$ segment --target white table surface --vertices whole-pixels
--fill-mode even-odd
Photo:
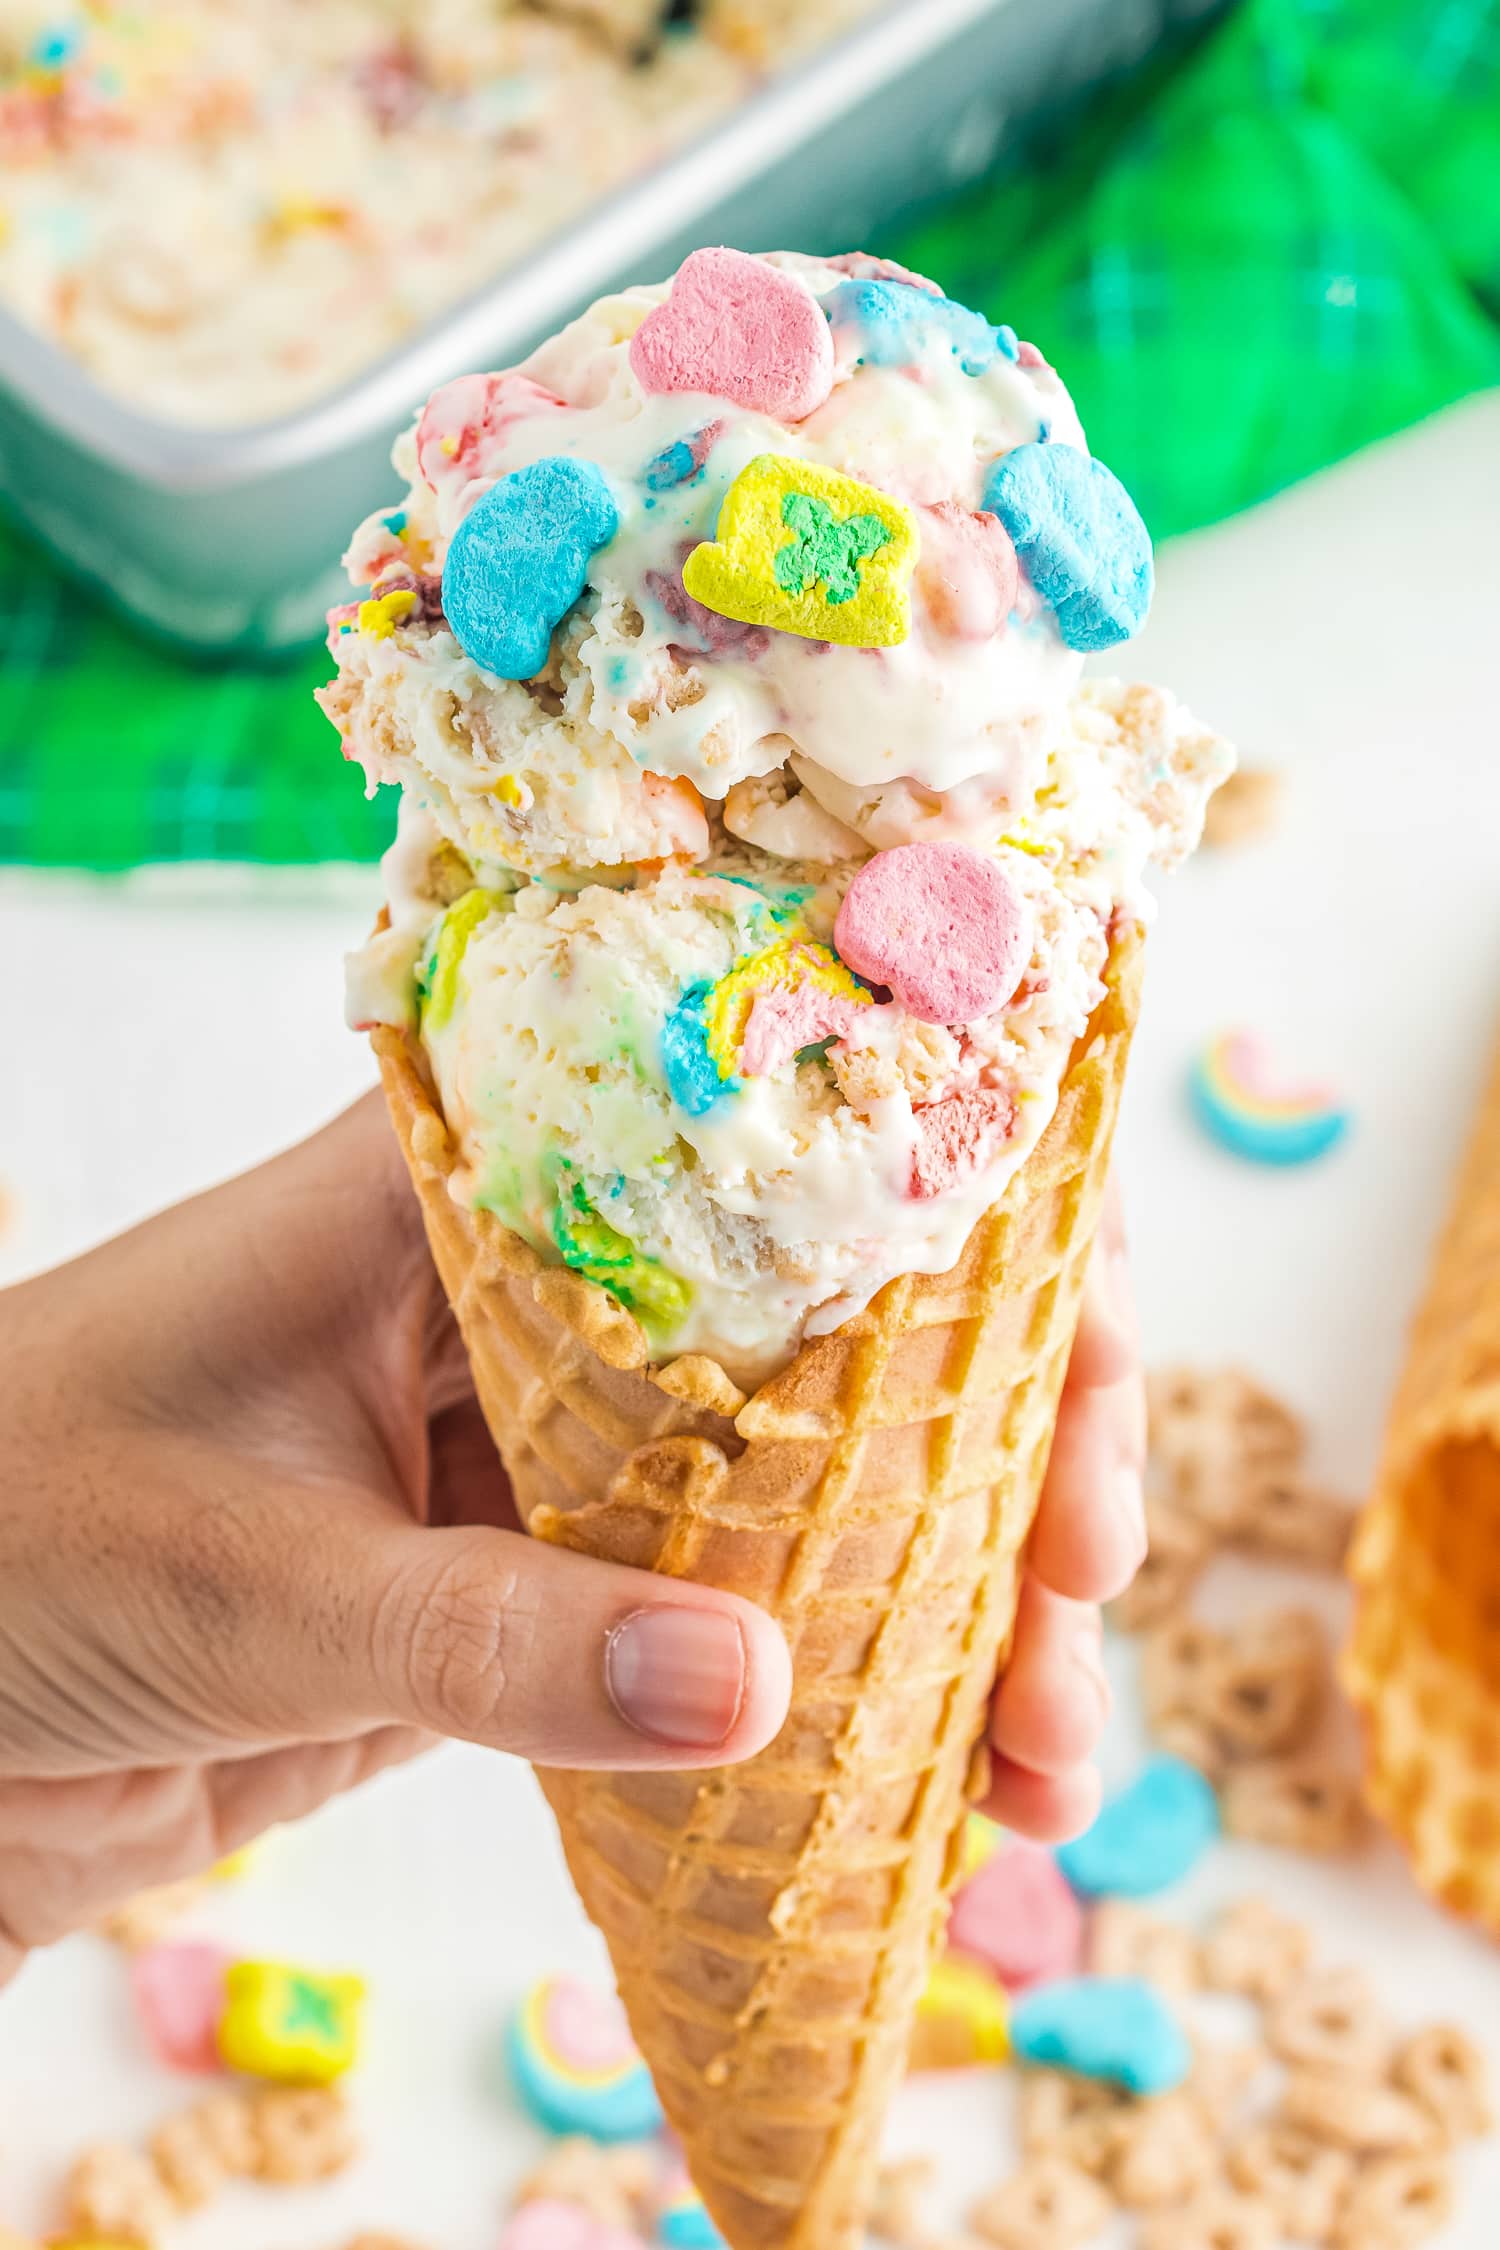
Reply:
[[[1500,396],[1463,407],[1230,525],[1177,544],[1163,556],[1156,620],[1129,658],[1290,778],[1288,813],[1273,840],[1197,863],[1167,883],[1121,1144],[1149,1351],[1155,1356],[1244,1360],[1310,1415],[1321,1471],[1355,1490],[1368,1478],[1403,1337],[1500,1009],[1500,740],[1492,678],[1500,596],[1492,517],[1500,479]],[[371,1077],[362,1044],[340,1033],[340,954],[374,907],[374,876],[300,879],[252,893],[217,876],[110,886],[13,875],[0,882],[0,939],[10,1010],[0,1169],[14,1212],[0,1243],[0,1279],[15,1278],[284,1143],[326,1116]],[[540,2144],[494,2087],[493,2054],[509,2000],[543,1968],[600,1967],[528,1773],[504,1760],[452,1749],[279,1837],[250,1881],[217,1894],[198,1920],[239,1946],[363,1968],[374,1987],[369,2050],[358,2088],[369,2153],[341,2182],[296,2195],[239,2189],[173,2234],[184,2250],[330,2250],[357,2227],[387,2227],[443,2250],[493,2245],[505,2187]],[[0,2221],[41,2228],[62,2165],[84,2140],[144,2131],[186,2088],[141,2060],[116,1955],[85,1938],[34,1962],[0,2003]],[[1387,1846],[1335,1866],[1225,1845],[1184,1890],[1186,1914],[1260,1886],[1315,1926],[1328,1957],[1365,1962],[1398,2021],[1465,2021],[1500,2061],[1500,1952],[1426,1905]],[[1202,1140],[1183,1109],[1184,1067],[1209,1033],[1237,1022],[1265,1031],[1278,1059],[1340,1085],[1358,1120],[1344,1150],[1288,1176],[1238,1164]],[[893,2119],[893,2143],[941,2152],[950,2209],[1005,2168],[1011,2086],[1000,2074],[909,2088]],[[1494,2250],[1500,2189],[1500,2139],[1471,2153],[1445,2250]],[[1140,1748],[1125,1647],[1107,1766],[1127,1774]],[[1206,1599],[1229,1609],[1264,1597],[1251,1566],[1220,1565]]]

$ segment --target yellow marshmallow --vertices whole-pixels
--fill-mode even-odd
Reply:
[[[920,542],[914,516],[899,500],[840,472],[804,460],[769,454],[758,456],[734,479],[720,509],[716,539],[699,545],[688,558],[682,577],[687,594],[720,615],[806,637],[856,646],[890,646],[905,640],[910,630],[909,588]]]
[[[919,2005],[908,2064],[914,2070],[957,2068],[1004,2061],[1009,2052],[1008,2011],[1004,1990],[985,1970],[952,1956],[936,1961]]]
[[[226,2007],[219,2024],[218,2045],[223,2061],[232,2069],[287,2085],[326,2085],[348,2072],[357,2058],[364,1983],[354,1975],[313,1973],[279,1962],[250,1960],[233,1963],[225,1973]]]

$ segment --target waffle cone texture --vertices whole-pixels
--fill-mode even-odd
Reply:
[[[1500,1934],[1500,1059],[1497,1055],[1396,1396],[1375,1491],[1358,1530],[1349,1565],[1359,1598],[1342,1674],[1365,1726],[1367,1800],[1407,1849],[1418,1878],[1439,1900]]]
[[[985,1711],[1014,1620],[1020,1557],[1046,1466],[1139,998],[1142,934],[1129,924],[1114,935],[1105,996],[1071,1058],[1052,1123],[1001,1202],[977,1224],[951,1272],[902,1277],[746,1399],[713,1361],[696,1354],[653,1369],[639,1324],[594,1283],[544,1262],[489,1214],[468,1210],[449,1191],[455,1155],[415,1044],[390,1030],[374,1035],[387,1095],[488,1420],[531,1534],[599,1557],[713,1585],[753,1599],[781,1621],[794,1657],[793,1704],[777,1740],[745,1765],[708,1773],[541,1773],[582,1902],[608,1942],[623,2001],[700,2194],[733,2250],[852,2250],[862,2239],[884,2109],[904,2070],[913,2016],[946,1920],[968,1798],[983,1778]]]

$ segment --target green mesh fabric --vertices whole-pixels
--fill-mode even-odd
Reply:
[[[1226,515],[1500,376],[1500,0],[1247,0],[1180,68],[1112,95],[1070,128],[1060,149],[1019,176],[999,176],[880,245],[1035,340],[1067,375],[1095,449],[1131,487],[1158,538]],[[329,667],[321,648],[276,666],[202,666],[142,642],[18,538],[8,540],[0,713],[0,861],[116,870],[149,861],[224,859],[278,864],[371,857],[393,823],[390,791],[371,806],[309,695]]]

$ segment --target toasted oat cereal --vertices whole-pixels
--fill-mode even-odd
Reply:
[[[257,2088],[250,2098],[256,2152],[255,2177],[274,2184],[296,2185],[328,2177],[346,2168],[358,2151],[346,2100],[337,2086],[299,2088],[269,2085]]]
[[[1275,2250],[1279,2240],[1279,2224],[1269,2206],[1226,2185],[1210,2187],[1173,2212],[1155,2215],[1142,2222],[1137,2238],[1138,2250]]]
[[[582,2136],[567,2136],[556,2142],[522,2181],[515,2195],[516,2203],[552,2198],[580,2206],[605,2226],[625,2230],[640,2224],[653,2187],[654,2170],[649,2152],[630,2145],[610,2149]]]
[[[1218,1735],[1206,1716],[1185,1710],[1166,1711],[1152,1721],[1152,1736],[1157,1746],[1197,1767],[1216,1788],[1221,1787],[1228,1769],[1229,1761]]]
[[[1275,2211],[1285,2232],[1301,2243],[1324,2244],[1330,2240],[1354,2174],[1354,2158],[1345,2150],[1331,2147],[1310,2133],[1284,2120],[1273,2119],[1252,2127],[1229,2147],[1226,2171],[1234,2184]]]
[[[1121,2127],[1118,2146],[1108,2172],[1108,2184],[1118,2203],[1129,2209],[1156,2209],[1192,2198],[1208,2184],[1217,2166],[1217,2142],[1203,2108],[1187,2089],[1139,2103]]]
[[[1357,1778],[1325,1760],[1297,1756],[1260,1762],[1232,1769],[1224,1777],[1221,1801],[1225,1830],[1241,1839],[1319,1854],[1334,1854],[1352,1847],[1364,1826]]]
[[[936,2174],[936,2164],[928,2158],[912,2158],[880,2165],[869,2223],[870,2231],[895,2250],[928,2250],[932,2238],[921,2216],[921,2206],[931,2190]]]
[[[1205,846],[1216,849],[1230,848],[1265,836],[1277,825],[1283,802],[1283,777],[1272,768],[1241,766],[1221,784],[1209,801],[1204,820],[1203,839]]]
[[[1364,1972],[1350,1965],[1323,1969],[1301,1976],[1268,2006],[1265,2015],[1266,2037],[1273,2052],[1291,2068],[1317,2070],[1371,2082],[1379,2077],[1390,2055],[1391,2038],[1388,2024]]]
[[[173,2217],[172,2199],[146,2154],[122,2144],[99,2144],[84,2151],[71,2166],[63,2187],[63,2227],[75,2239],[107,2243],[153,2243]]]
[[[1341,1568],[1357,1515],[1357,1507],[1345,1498],[1294,1472],[1280,1479],[1268,1478],[1260,1485],[1255,1507],[1235,1529],[1234,1544],[1245,1551],[1325,1569]]]
[[[1338,2069],[1304,2069],[1291,2072],[1282,2096],[1282,2113],[1287,2122],[1325,2143],[1358,2155],[1423,2153],[1435,2148],[1439,2131],[1432,2116],[1418,2101],[1396,2089]]]
[[[1231,1369],[1207,1372],[1179,1367],[1156,1370],[1147,1375],[1151,1468],[1166,1498],[1221,1539],[1232,1535],[1253,1516],[1267,1482],[1279,1481],[1300,1464],[1306,1435],[1298,1419],[1242,1371]]]
[[[1185,1605],[1211,1552],[1212,1540],[1202,1524],[1157,1491],[1148,1490],[1146,1502],[1148,1550],[1133,1582],[1105,1609],[1109,1621],[1124,1632],[1137,1632],[1166,1621]]]
[[[1103,1977],[1139,1976],[1166,1993],[1179,1997],[1196,1989],[1200,1983],[1197,1940],[1185,1927],[1155,1915],[1127,1898],[1105,1898],[1096,1903],[1088,1925],[1087,1956],[1090,1973]]]
[[[106,1915],[96,1925],[98,1933],[132,1954],[159,1943],[192,1909],[208,1889],[211,1879],[206,1872],[139,1892]]]
[[[1078,2078],[1045,2067],[1026,2070],[1020,2084],[1020,2135],[1023,2152],[1028,2159],[1056,2156],[1093,2175],[1103,2174],[1112,2158],[1124,2123],[1135,2105],[1133,2096],[1107,2081]]]
[[[1265,1614],[1231,1630],[1218,1631],[1190,1618],[1175,1618],[1148,1637],[1142,1661],[1142,1689],[1154,1730],[1181,1718],[1206,1731],[1211,1749],[1225,1760],[1257,1760],[1304,1747],[1323,1708],[1330,1680],[1326,1634],[1320,1620],[1307,1612],[1289,1609]]]
[[[1258,2045],[1213,2043],[1194,2037],[1194,2061],[1186,2087],[1210,2123],[1221,2133],[1234,2125],[1267,2066],[1266,2052]]]
[[[1327,1637],[1321,1620],[1307,1611],[1287,1609],[1267,1613],[1220,1637],[1220,1655],[1208,1683],[1205,1716],[1230,1758],[1257,1759],[1304,1748],[1319,1718],[1330,1682]]]
[[[1357,2173],[1345,2201],[1333,2240],[1336,2250],[1407,2250],[1430,2239],[1445,2225],[1453,2210],[1453,2184],[1448,2164],[1438,2155],[1398,2156],[1379,2157]]]
[[[1090,2174],[1053,2155],[1030,2158],[1012,2178],[973,2208],[968,2222],[978,2236],[1002,2250],[1081,2250],[1093,2241],[1110,2216],[1110,2198]]]
[[[170,2116],[153,2132],[148,2145],[152,2162],[179,2209],[190,2212],[209,2202],[224,2186],[232,2171],[221,2156],[220,2136],[213,2123],[200,2113],[208,2104]],[[232,2169],[248,2173],[255,2159],[248,2101],[240,2096],[218,2096],[238,2117],[247,2160]]]
[[[1457,2026],[1437,2023],[1401,2043],[1394,2057],[1391,2074],[1394,2083],[1420,2103],[1434,2120],[1446,2144],[1486,2134],[1494,2128],[1487,2062],[1467,2034]]]
[[[1312,1940],[1307,1927],[1282,1914],[1265,1901],[1251,1896],[1223,1909],[1202,1946],[1201,1961],[1203,1981],[1212,1990],[1240,1993],[1263,2004],[1277,1998],[1306,1966],[1311,1956]]]

